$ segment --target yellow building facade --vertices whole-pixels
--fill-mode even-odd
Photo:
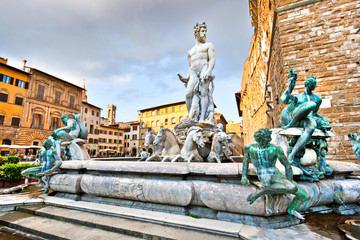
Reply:
[[[1,58],[0,56],[0,144],[5,145],[10,145],[15,143],[16,138],[16,134],[21,126],[21,123],[23,115],[24,105],[24,101],[28,87],[28,78],[29,74],[24,71],[11,66],[7,64],[7,59]],[[4,155],[9,153],[9,149],[3,148],[2,147],[1,151],[3,155]]]
[[[172,130],[176,124],[180,123],[180,121],[188,117],[188,113],[185,101],[177,102],[139,110],[139,114],[140,128],[145,129],[151,128],[153,131],[158,132],[162,126],[163,127],[168,128]],[[140,139],[142,138],[141,135],[145,133],[140,130]]]

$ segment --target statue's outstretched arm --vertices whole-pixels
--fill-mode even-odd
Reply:
[[[285,169],[285,174],[287,179],[291,181],[293,180],[293,173],[292,168],[290,164],[281,147],[276,147],[277,149],[277,156],[281,164],[284,165]]]
[[[281,97],[282,102],[286,104],[290,104],[293,100],[294,102],[296,97],[292,95],[291,94],[296,84],[296,82],[298,75],[291,69],[289,70],[288,79],[288,87],[284,92]]]

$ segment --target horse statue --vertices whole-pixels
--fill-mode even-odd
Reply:
[[[228,136],[225,132],[219,131],[217,131],[213,136],[211,151],[207,159],[208,162],[215,162],[220,163],[225,160],[230,160],[231,162],[235,162],[231,156],[232,155],[232,151],[230,149],[231,136]]]
[[[167,128],[162,128],[158,133],[155,138],[153,142],[153,145],[157,145],[159,146],[162,142],[164,147],[164,148],[162,152],[163,160],[161,161],[170,161],[176,156],[180,154],[180,148],[174,133],[169,129]]]
[[[151,144],[153,147],[153,155],[146,159],[146,162],[151,161],[161,161],[161,155],[164,148],[164,146],[163,142],[156,144],[153,143],[156,137],[156,133],[152,131],[149,131],[146,133],[144,146],[147,148],[149,148]]]
[[[203,133],[203,129],[199,127],[195,126],[194,126],[190,128],[189,128],[186,140],[185,141],[184,145],[181,150],[180,155],[176,156],[172,161],[173,162],[180,160],[184,160],[188,162],[190,162],[194,160],[198,162],[202,162],[204,161],[202,157],[200,155],[197,149],[197,146],[201,148],[205,147],[205,145],[203,137],[202,138]]]

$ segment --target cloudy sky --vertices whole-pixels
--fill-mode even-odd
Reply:
[[[253,30],[250,21],[248,0],[113,0],[63,0],[59,1],[39,0],[20,0],[12,1],[0,0],[1,11],[0,18],[0,56],[9,59],[8,64],[21,68],[23,58],[28,61],[27,65],[41,70],[75,84],[82,86],[85,78],[88,97],[88,102],[106,110],[107,103],[117,105],[117,121],[129,121],[138,119],[138,110],[158,105],[185,100],[185,87],[178,79],[176,73],[187,74],[188,68],[187,51],[194,45],[193,26],[198,22],[206,22],[208,29],[207,40],[215,45],[216,65],[213,73],[216,77],[214,99],[218,112],[222,112],[227,120],[240,121],[237,110],[234,93],[240,90],[243,65],[248,56]]]

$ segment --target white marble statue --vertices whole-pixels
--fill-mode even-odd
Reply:
[[[189,113],[189,117],[198,121],[206,121],[212,123],[213,121],[213,114],[214,104],[212,98],[212,92],[209,90],[211,82],[213,88],[214,86],[212,82],[215,77],[211,75],[215,65],[215,55],[214,46],[211,42],[206,42],[206,38],[207,28],[205,23],[195,25],[194,32],[196,42],[195,46],[188,51],[188,57],[190,68],[187,76],[185,77],[178,73],[180,80],[185,83],[186,89],[186,101],[187,109]]]

